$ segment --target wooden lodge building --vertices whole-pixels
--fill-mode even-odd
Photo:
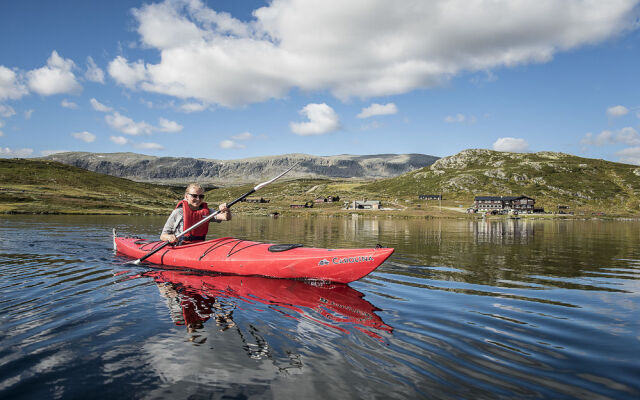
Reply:
[[[490,212],[494,211],[501,212],[516,212],[526,214],[534,213],[535,199],[525,196],[476,196],[474,200],[474,209],[479,212]]]

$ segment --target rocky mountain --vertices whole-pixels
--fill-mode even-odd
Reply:
[[[421,194],[442,194],[444,198],[470,201],[475,196],[507,196],[524,195],[536,198],[536,203],[551,209],[561,204],[568,204],[574,207],[583,206],[591,206],[601,209],[618,209],[636,212],[640,211],[640,166],[579,157],[567,154],[554,152],[520,153],[501,152],[482,149],[470,149],[448,157],[441,158],[431,165],[404,175],[367,184],[361,188],[378,193],[403,197],[416,197]]]
[[[141,182],[172,184],[182,184],[195,181],[206,184],[224,185],[257,182],[277,175],[290,166],[299,163],[297,167],[286,176],[289,178],[330,178],[371,180],[398,176],[433,164],[439,157],[420,154],[400,154],[317,156],[302,154],[292,154],[231,160],[221,160],[172,157],[159,157],[130,153],[107,153],[65,152],[51,155],[43,158],[97,172]]]

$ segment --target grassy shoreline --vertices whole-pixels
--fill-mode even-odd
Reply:
[[[234,214],[241,215],[268,217],[277,212],[277,217],[290,218],[319,218],[323,217],[338,218],[351,218],[355,216],[364,218],[407,219],[444,219],[506,221],[511,220],[517,221],[538,220],[584,220],[588,219],[599,220],[623,220],[640,221],[640,216],[636,215],[614,214],[596,214],[592,215],[582,214],[522,214],[516,219],[508,215],[491,215],[486,217],[479,213],[469,214],[449,211],[417,212],[394,210],[327,210],[319,211],[311,209],[295,210],[281,210],[274,208],[268,210],[245,209],[235,206],[232,210]],[[6,211],[0,210],[0,215],[84,215],[89,216],[96,215],[109,216],[127,215],[136,216],[168,216],[174,208],[167,208],[150,212],[137,212],[118,210],[45,210],[31,212],[23,209]]]

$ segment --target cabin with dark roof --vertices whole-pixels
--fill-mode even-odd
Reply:
[[[339,196],[329,196],[327,197],[321,197],[314,199],[314,202],[317,203],[332,202],[336,202],[340,200]]]
[[[259,198],[246,198],[242,200],[243,202],[252,203],[268,203],[271,201],[269,200],[261,197]]]

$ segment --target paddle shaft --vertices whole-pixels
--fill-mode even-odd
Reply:
[[[297,165],[296,163],[295,165],[276,177],[266,182],[264,182],[256,186],[251,190],[234,200],[227,204],[227,208],[228,208],[244,199],[261,188],[269,184],[278,179],[287,173]],[[203,224],[208,222],[212,218],[216,216],[220,211],[218,210],[182,232],[182,233],[176,235],[176,239],[181,237],[192,230]],[[162,245],[148,253],[144,256],[137,260],[133,261],[136,266],[171,243],[165,241]]]

